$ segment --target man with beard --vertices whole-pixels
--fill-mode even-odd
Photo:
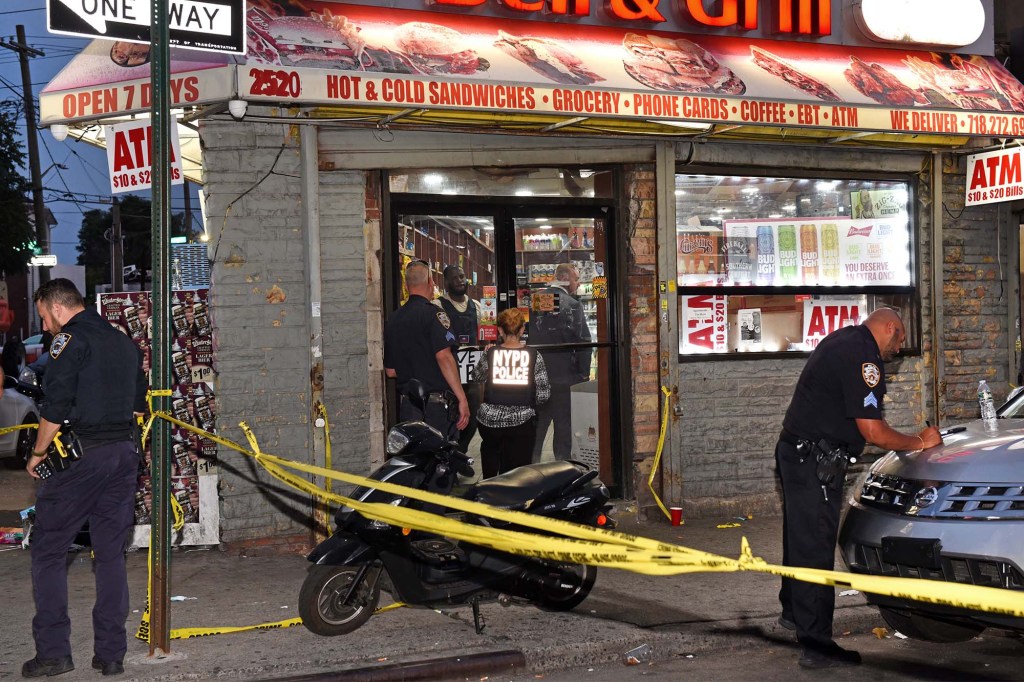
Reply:
[[[468,381],[462,385],[468,401],[470,418],[468,424],[461,432],[458,445],[462,451],[466,451],[476,431],[476,413],[480,403],[479,387],[468,382],[474,361],[465,347],[477,345],[480,310],[480,303],[467,296],[469,283],[462,267],[456,265],[448,265],[443,271],[445,292],[433,302],[445,311],[451,323],[451,331],[455,334],[459,348],[453,347],[452,351],[458,364],[461,349],[469,364],[464,368],[460,362],[460,375]]]
[[[810,357],[799,378],[774,452],[783,491],[783,565],[832,571],[846,466],[851,456],[859,455],[867,441],[883,449],[908,451],[933,447],[943,442],[937,428],[929,426],[915,435],[902,434],[889,426],[881,414],[886,389],[884,363],[894,358],[906,337],[903,322],[894,310],[883,308],[875,311],[860,325],[841,328],[823,339]],[[781,626],[794,630],[803,649],[798,665],[814,669],[856,665],[861,661],[859,653],[841,648],[832,638],[835,587],[783,578],[779,597],[782,605]]]

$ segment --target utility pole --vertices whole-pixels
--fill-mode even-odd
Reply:
[[[120,214],[119,199],[115,195],[112,199],[111,213],[112,219],[111,252],[111,261],[112,267],[111,278],[112,292],[120,292],[124,290],[123,269],[123,251],[122,230]]]
[[[28,57],[44,56],[44,52],[27,45],[24,25],[16,25],[17,43],[0,40],[0,45],[18,53],[23,84],[23,99],[30,172],[31,176],[36,242],[40,253],[46,254],[50,253],[49,242],[49,226],[46,219],[43,195],[38,144],[38,132],[34,102],[31,86],[31,78]],[[38,267],[38,281],[40,285],[49,281],[49,270],[44,267]]]

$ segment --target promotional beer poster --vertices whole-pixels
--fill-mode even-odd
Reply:
[[[687,232],[678,234],[680,271],[678,285],[683,286],[829,286],[866,285],[905,286],[910,284],[910,242],[906,219],[905,215],[889,219],[856,219],[833,217],[807,219],[745,220],[724,221],[720,234]],[[881,210],[892,204],[880,196],[870,196],[873,210]]]
[[[171,344],[172,393],[170,411],[175,418],[210,433],[216,432],[216,404],[214,387],[213,344],[208,305],[208,289],[173,291],[171,298],[171,317],[173,334]],[[214,544],[219,542],[219,509],[217,499],[217,447],[214,442],[175,425],[171,431],[171,448],[172,466],[171,491],[184,513],[185,529],[175,544]],[[152,309],[150,292],[101,293],[98,298],[100,314],[134,340],[142,354],[143,370],[149,375],[152,363]],[[150,470],[151,450],[147,441],[136,494],[135,530],[132,545],[148,546],[152,495]]]

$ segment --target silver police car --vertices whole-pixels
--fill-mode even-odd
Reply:
[[[839,544],[844,561],[851,572],[962,583],[1019,591],[1024,588],[1024,390],[1017,389],[998,411],[998,424],[988,429],[981,420],[943,430],[943,445],[924,451],[889,453],[872,465],[862,483],[855,488],[840,531]],[[884,620],[894,629],[911,638],[937,642],[969,641],[988,626],[1024,632],[1024,619],[934,605],[911,600],[868,594],[866,599],[878,607]]]

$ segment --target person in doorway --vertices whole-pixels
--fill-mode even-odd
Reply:
[[[41,407],[37,437],[26,470],[34,478],[59,430],[73,431],[81,444],[80,459],[61,472],[52,474],[37,487],[36,517],[31,544],[31,570],[36,611],[32,626],[36,655],[22,666],[23,677],[52,676],[73,670],[68,611],[67,554],[78,532],[88,521],[93,549],[97,601],[93,609],[94,651],[92,667],[107,675],[124,673],[123,660],[127,647],[125,623],[130,605],[124,552],[134,520],[135,493],[140,454],[132,437],[133,414],[140,415],[145,409],[146,384],[138,351],[128,336],[118,331],[94,310],[85,308],[83,298],[71,281],[59,277],[40,286],[33,297],[46,330],[54,334],[44,381],[45,400]]]
[[[592,351],[590,347],[570,348],[544,349],[540,351],[546,365],[551,388],[551,400],[537,408],[538,425],[533,460],[539,462],[549,426],[553,424],[553,450],[556,460],[570,459],[572,446],[571,403],[570,386],[589,380]],[[530,345],[556,345],[590,343],[592,339],[581,304],[575,297],[581,279],[576,267],[570,263],[562,263],[555,268],[555,281],[548,287],[538,292],[539,296],[552,295],[553,310],[534,313],[530,323],[529,339]]]
[[[463,268],[457,265],[449,265],[443,269],[444,293],[433,302],[448,314],[452,332],[456,335],[459,348],[463,349],[465,358],[470,354],[464,348],[477,345],[480,310],[479,302],[468,296],[468,282]],[[466,452],[476,430],[477,424],[476,413],[480,404],[479,394],[468,382],[463,384],[463,389],[467,396],[470,417],[467,426],[460,432],[459,445],[461,451]],[[459,358],[459,350],[453,348],[456,358],[456,362],[460,364],[460,377],[464,375]],[[471,367],[467,367],[464,374],[468,380]]]
[[[823,339],[810,357],[799,378],[774,452],[783,492],[783,564],[787,566],[833,570],[845,472],[849,457],[859,455],[867,441],[883,449],[904,450],[925,449],[942,443],[938,429],[930,426],[914,435],[900,433],[889,426],[881,414],[886,389],[884,363],[897,355],[905,338],[905,328],[898,314],[890,309],[878,309],[860,325],[841,328]],[[803,649],[798,665],[807,668],[827,668],[860,664],[859,653],[839,647],[831,637],[835,597],[834,588],[783,578],[779,596],[782,606],[781,625],[794,630]]]
[[[458,438],[458,432],[469,423],[469,409],[452,348],[457,348],[458,343],[447,314],[431,303],[434,288],[428,265],[422,261],[411,261],[405,269],[405,282],[410,298],[388,319],[384,334],[384,363],[386,376],[397,380],[400,401],[399,408],[399,420],[422,420],[437,429],[452,441]],[[428,394],[422,409],[411,399],[410,382],[414,379],[420,381]]]
[[[475,367],[473,380],[484,385],[484,395],[477,416],[481,439],[482,476],[488,478],[521,466],[531,463],[537,434],[535,406],[545,404],[550,396],[550,386],[544,360],[534,348],[524,347],[521,339],[526,323],[525,315],[517,308],[509,308],[498,315],[497,324],[502,340],[501,345],[489,347]]]

